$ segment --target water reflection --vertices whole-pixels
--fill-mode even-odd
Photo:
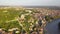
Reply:
[[[57,20],[52,21],[52,22],[48,23],[47,26],[45,28],[47,30],[47,33],[46,34],[48,33],[48,34],[60,34],[60,29],[59,29],[60,28],[60,23],[59,22],[60,22],[60,19],[57,19]],[[58,25],[59,24],[59,25]]]

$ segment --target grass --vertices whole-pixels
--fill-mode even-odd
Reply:
[[[34,12],[30,13],[32,12],[29,10],[21,9],[17,10],[14,8],[9,8],[5,9],[4,8],[0,9],[0,28],[2,28],[6,30],[7,31],[9,30],[7,29],[18,28],[19,28],[20,32],[21,30],[25,30],[28,34],[30,26],[31,26],[34,24],[30,25],[30,23],[34,23],[37,21],[35,19],[35,22],[32,15],[30,15]],[[21,15],[25,15],[24,20],[23,18],[23,22],[22,23],[22,19],[20,18],[22,18]],[[20,19],[21,19],[21,21],[19,21]],[[29,11],[30,11],[30,12],[29,13]],[[28,21],[29,21],[29,22],[28,23]],[[33,22],[31,22],[31,21],[32,21]],[[22,25],[22,26],[21,27],[21,25]]]

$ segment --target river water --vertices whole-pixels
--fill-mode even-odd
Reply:
[[[51,21],[53,22],[48,23],[44,29],[46,30],[46,33],[44,34],[60,34],[60,32],[58,28],[58,24],[60,21],[60,19],[56,19],[56,20]]]

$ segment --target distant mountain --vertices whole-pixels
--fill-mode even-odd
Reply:
[[[25,8],[47,8],[51,9],[60,10],[60,7],[58,6],[22,6]]]
[[[58,6],[0,6],[1,7],[18,7],[29,8],[47,8],[51,9],[60,10],[60,7]]]

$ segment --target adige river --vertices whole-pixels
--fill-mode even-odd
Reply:
[[[58,28],[58,24],[60,21],[60,19],[56,19],[56,20],[51,21],[53,22],[48,23],[44,29],[46,30],[46,33],[44,34],[60,34],[60,32]]]

